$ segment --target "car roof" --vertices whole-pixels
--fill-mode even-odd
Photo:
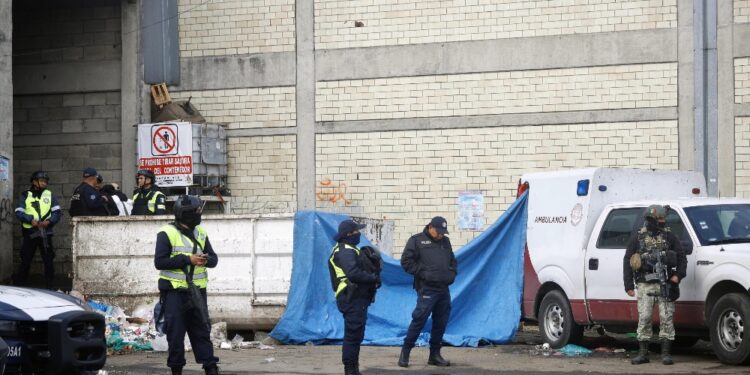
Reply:
[[[732,204],[743,204],[750,205],[750,199],[734,198],[697,197],[693,197],[689,198],[668,199],[660,200],[642,200],[622,202],[615,203],[611,203],[610,206],[615,207],[645,207],[656,204],[663,205],[668,205],[671,207],[679,207],[684,208],[688,207],[705,206]]]

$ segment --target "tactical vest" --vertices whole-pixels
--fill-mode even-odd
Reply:
[[[638,238],[639,242],[639,252],[642,256],[647,254],[651,254],[655,251],[664,252],[669,248],[663,231],[661,231],[655,236],[649,235],[647,231],[641,231]],[[649,257],[649,260],[644,262],[642,272],[653,272],[656,260],[652,257]]]
[[[133,206],[132,215],[155,214],[157,201],[160,195],[164,195],[161,191],[156,190],[152,187],[151,191],[142,196],[140,191],[136,193],[133,197]],[[146,212],[141,208],[145,206]]]
[[[357,247],[341,243],[337,243],[333,248],[332,252],[329,258],[329,272],[331,279],[332,287],[335,293],[336,297],[346,288],[349,283],[348,279],[345,274],[344,270],[335,263],[334,258],[335,254],[340,250],[340,244],[350,249],[354,250],[358,257],[360,255],[360,251]]]
[[[182,255],[189,256],[193,255],[193,241],[181,233],[173,224],[167,224],[160,229],[160,232],[165,232],[169,239],[172,248],[171,257]],[[164,279],[169,281],[174,289],[184,288],[188,288],[187,277],[183,269],[172,269],[170,270],[162,270],[158,278]],[[193,283],[204,290],[207,286],[207,268],[203,266],[195,266],[193,276]],[[198,248],[195,255],[203,254],[203,250],[207,237],[206,231],[200,226],[196,226],[194,230],[193,235],[198,243]]]
[[[27,192],[25,203],[25,213],[33,217],[34,220],[38,221],[42,221],[51,215],[52,193],[48,190],[44,190],[38,199],[31,191]],[[33,228],[32,223],[22,223],[23,228],[28,229]],[[38,203],[41,212],[37,212],[37,211],[33,204],[34,202]]]

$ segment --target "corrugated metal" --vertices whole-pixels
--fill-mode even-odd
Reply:
[[[143,20],[142,40],[144,61],[144,82],[151,84],[165,82],[172,85],[179,84],[180,76],[178,31],[177,0],[151,0],[142,2]]]

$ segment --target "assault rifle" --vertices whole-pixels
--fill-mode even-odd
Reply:
[[[669,272],[671,268],[668,264],[676,264],[676,258],[674,262],[668,261],[669,253],[660,249],[654,249],[648,254],[651,259],[655,260],[654,269],[652,273],[648,273],[644,275],[644,279],[648,282],[654,281],[658,281],[660,285],[660,293],[650,293],[649,296],[659,296],[664,298],[669,301],[675,301],[679,296],[679,286],[674,284],[670,281]]]
[[[49,240],[46,228],[41,226],[37,226],[36,230],[28,236],[33,239],[37,238],[41,238],[42,242],[43,249],[45,254],[50,251]],[[41,211],[40,207],[39,202],[35,201],[36,202],[32,202],[32,207],[36,210],[39,215],[41,215]],[[49,214],[44,217],[40,217],[38,223],[44,222]]]

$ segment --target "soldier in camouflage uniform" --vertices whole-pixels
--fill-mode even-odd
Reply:
[[[675,333],[673,319],[675,295],[666,298],[661,296],[661,285],[658,278],[654,279],[656,258],[655,252],[658,251],[668,268],[667,282],[672,284],[673,290],[677,290],[677,286],[686,274],[687,259],[678,238],[665,227],[665,221],[668,207],[653,205],[647,208],[645,216],[645,226],[632,236],[623,260],[623,272],[625,292],[632,297],[636,295],[634,283],[637,283],[637,302],[639,319],[637,333],[637,339],[639,343],[639,351],[637,356],[631,360],[632,364],[649,363],[648,350],[648,345],[652,335],[652,315],[654,303],[658,303],[660,320],[660,326],[659,337],[661,341],[662,362],[665,366],[674,364],[671,354],[671,345],[675,338]]]

